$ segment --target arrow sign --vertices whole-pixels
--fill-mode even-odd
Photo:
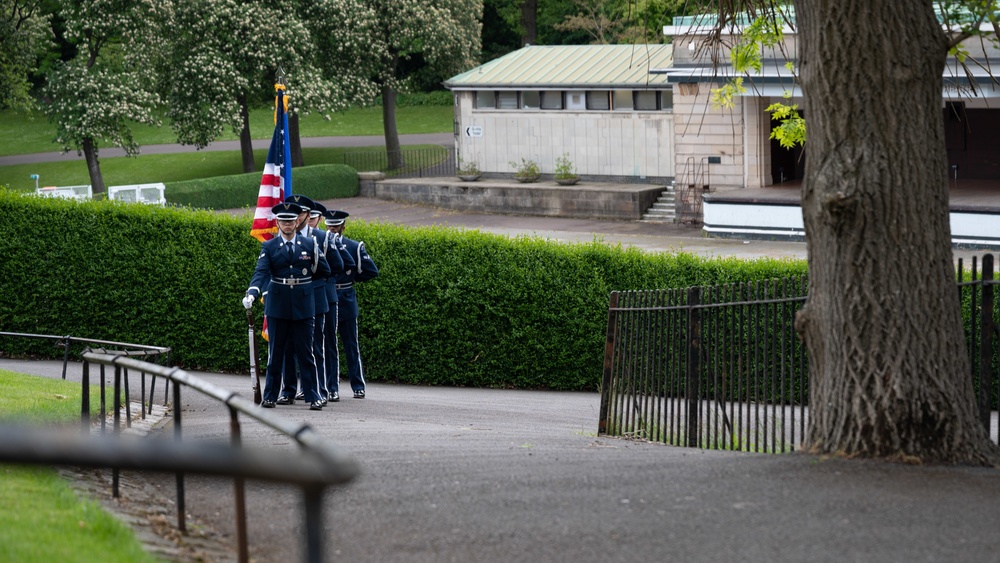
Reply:
[[[481,126],[470,126],[465,128],[466,135],[470,137],[482,137],[483,131]]]

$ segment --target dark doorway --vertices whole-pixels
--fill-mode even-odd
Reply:
[[[1000,109],[967,108],[963,102],[946,102],[944,112],[945,138],[948,157],[948,176],[950,180],[973,179],[1000,179],[1000,136],[996,135],[1000,127]]]
[[[804,177],[804,166],[803,147],[798,146],[788,149],[781,146],[778,140],[770,139],[771,159],[771,177],[773,185],[794,181],[801,181]],[[773,119],[770,123],[772,129],[781,123]],[[799,114],[804,118],[804,111]]]

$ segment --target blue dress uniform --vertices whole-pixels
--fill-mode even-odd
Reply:
[[[327,292],[327,277],[314,276],[312,285],[315,304],[315,314],[313,336],[313,352],[316,362],[316,369],[319,386],[320,401],[326,404],[328,396],[326,368],[327,364],[324,351],[327,326],[326,322],[330,307]],[[295,361],[290,352],[291,342],[286,350],[282,382],[282,392],[277,404],[291,404],[293,397],[307,400],[296,375]],[[298,234],[308,237],[314,237],[322,254],[326,257],[331,273],[341,273],[344,268],[342,258],[338,252],[333,252],[332,236],[325,231],[304,225]],[[309,209],[310,215],[318,217],[326,208],[304,195],[296,194],[286,198],[286,202],[294,203]],[[298,387],[299,393],[295,394]]]
[[[339,236],[335,236],[335,233],[328,232],[329,238],[334,249],[343,262],[344,267],[341,271],[335,272],[326,285],[326,290],[330,308],[325,321],[326,328],[325,333],[324,352],[326,360],[326,367],[328,400],[332,402],[339,402],[339,355],[337,343],[339,299],[335,281],[335,277],[347,270],[352,270],[356,267],[356,263]],[[329,226],[337,223],[333,218],[337,211],[327,210],[322,213]],[[344,223],[341,219],[339,224]]]
[[[355,398],[365,398],[365,383],[363,367],[358,344],[358,321],[359,311],[354,284],[370,280],[378,276],[378,269],[366,251],[363,242],[341,237],[342,241],[355,263],[355,267],[333,277],[335,281],[338,295],[338,332],[343,342],[349,379]],[[342,211],[334,211],[331,215],[333,221],[343,222],[349,214]],[[336,364],[334,373],[339,374],[339,355],[335,354]]]
[[[265,306],[270,335],[268,360],[262,406],[272,408],[278,397],[286,346],[291,340],[295,358],[301,368],[303,391],[311,409],[321,408],[315,358],[313,352],[313,333],[315,317],[315,300],[312,285],[314,276],[329,277],[330,269],[325,256],[317,251],[315,238],[302,236],[296,233],[292,241],[287,241],[280,235],[264,243],[247,293],[249,297],[258,298],[266,286],[268,295]],[[283,203],[275,206],[272,211],[278,219],[286,219],[293,214],[296,218],[300,207],[290,203]]]

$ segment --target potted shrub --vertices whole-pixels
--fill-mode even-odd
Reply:
[[[512,161],[510,164],[515,170],[514,178],[519,182],[528,183],[537,181],[541,175],[539,167],[535,161],[522,158],[520,164]]]
[[[556,162],[554,178],[556,182],[562,185],[573,185],[579,181],[579,175],[576,174],[575,168],[569,157],[568,153],[565,153],[556,159]]]
[[[475,161],[463,161],[460,157],[458,160],[458,166],[456,170],[456,174],[462,181],[473,181],[477,180],[481,177],[482,173],[479,169]]]

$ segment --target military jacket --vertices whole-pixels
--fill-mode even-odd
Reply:
[[[314,276],[325,279],[330,276],[330,268],[325,256],[321,252],[317,252],[315,239],[296,234],[294,241],[286,244],[282,237],[278,236],[263,243],[256,267],[247,293],[256,297],[266,292],[267,296],[264,303],[266,316],[292,320],[304,319],[316,316],[316,308],[313,284]]]

